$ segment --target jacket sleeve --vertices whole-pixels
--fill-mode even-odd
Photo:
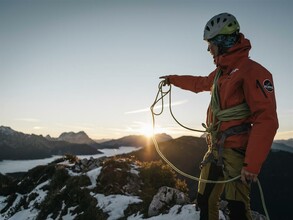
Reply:
[[[182,89],[191,91],[196,93],[204,91],[210,91],[212,86],[214,77],[215,75],[215,71],[214,71],[205,77],[201,76],[180,75],[172,75],[168,76],[169,82],[175,86],[182,88]]]
[[[250,172],[257,174],[260,172],[261,167],[267,156],[269,152],[275,135],[278,128],[278,120],[276,110],[276,102],[275,97],[274,86],[272,76],[266,69],[259,65],[251,65],[255,67],[250,69],[245,76],[243,84],[243,89],[246,101],[249,106],[252,113],[251,121],[252,123],[252,127],[248,142],[245,159],[245,169]]]

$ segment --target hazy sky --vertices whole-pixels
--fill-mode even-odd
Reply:
[[[0,99],[1,103],[0,114],[0,124],[22,132],[58,136],[63,132],[84,130],[93,139],[108,138],[117,138],[131,134],[137,134],[152,121],[149,109],[156,95],[159,76],[171,74],[207,75],[215,68],[212,58],[207,51],[207,45],[203,38],[203,29],[207,21],[216,14],[226,12],[234,14],[240,23],[242,33],[252,42],[251,58],[263,65],[273,74],[277,101],[280,126],[276,139],[293,138],[293,115],[292,88],[293,80],[292,65],[292,19],[293,0],[216,0],[212,1],[200,0],[79,0],[0,0]],[[173,88],[174,113],[181,122],[188,126],[201,129],[201,123],[205,121],[205,116],[210,97],[209,93],[197,94]],[[183,135],[201,135],[197,133],[187,132],[175,124],[167,111],[157,121],[159,128],[175,137]]]

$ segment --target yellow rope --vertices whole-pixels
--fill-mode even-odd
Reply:
[[[230,182],[236,180],[240,178],[240,175],[228,180],[219,181],[215,181],[211,180],[203,179],[193,176],[184,172],[179,169],[166,158],[160,150],[158,144],[156,140],[155,135],[152,136],[152,137],[155,147],[155,148],[157,152],[164,161],[173,169],[178,173],[188,178],[199,182],[210,183],[225,183]]]
[[[163,91],[164,81],[160,81],[158,88],[158,91],[154,102],[151,106],[150,108],[152,115],[152,120],[153,132],[152,139],[156,150],[160,157],[174,170],[178,173],[188,178],[199,182],[208,183],[226,183],[234,181],[240,178],[241,174],[233,178],[227,180],[217,181],[205,179],[202,179],[186,173],[179,169],[166,158],[160,150],[158,144],[158,143],[155,137],[155,116],[158,116],[162,114],[164,109],[164,102],[163,100],[165,96],[169,94],[169,109],[171,114],[173,118],[178,124],[184,128],[192,131],[201,132],[206,132],[206,130],[202,130],[194,129],[187,127],[182,124],[177,120],[172,111],[171,102],[171,85],[169,85],[169,89],[167,91]],[[270,220],[269,215],[267,210],[261,185],[258,179],[257,178],[257,183],[259,188],[262,204],[267,220]],[[159,113],[156,113],[154,110],[156,104],[161,101],[161,109]]]

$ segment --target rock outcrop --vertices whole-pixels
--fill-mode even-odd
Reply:
[[[154,196],[148,210],[148,216],[155,216],[165,212],[175,205],[183,205],[189,203],[190,201],[186,194],[176,189],[169,187],[164,186],[159,189],[158,193]]]
[[[71,168],[72,171],[78,173],[84,173],[97,168],[101,166],[102,162],[106,159],[105,155],[104,157],[96,158],[90,157],[90,159],[85,158],[83,159],[77,160],[73,166]]]

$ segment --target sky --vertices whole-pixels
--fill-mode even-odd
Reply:
[[[0,124],[21,132],[48,135],[56,138],[63,132],[72,132],[85,131],[92,139],[119,138],[127,135],[144,133],[151,129],[152,118],[149,108],[153,102],[158,89],[159,77],[172,74],[207,75],[215,69],[211,55],[207,50],[207,44],[203,39],[203,30],[207,21],[216,14],[228,12],[234,15],[240,24],[241,32],[251,41],[252,47],[250,57],[264,66],[273,74],[277,103],[277,108],[280,127],[275,139],[284,139],[293,138],[293,103],[290,97],[293,82],[292,69],[292,45],[293,33],[291,25],[293,4],[292,0],[224,0],[220,1],[198,0],[54,0],[0,0]],[[172,87],[173,111],[178,120],[186,126],[202,130],[201,122],[205,122],[206,111],[210,98],[209,92],[197,94]],[[163,114],[156,118],[156,131],[169,133],[172,137],[187,135],[201,136],[201,133],[191,132],[180,128],[170,116],[166,108]]]

